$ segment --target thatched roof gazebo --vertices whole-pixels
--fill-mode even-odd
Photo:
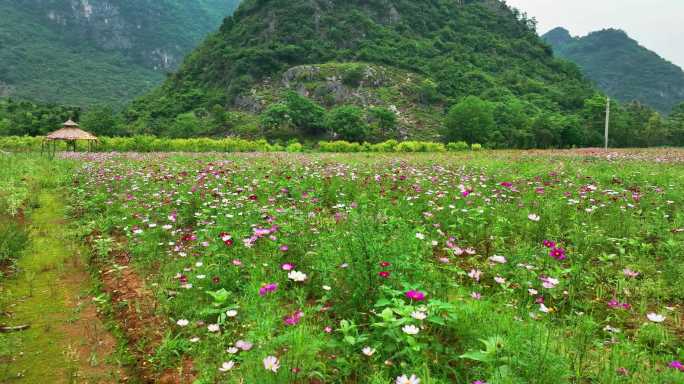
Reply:
[[[70,119],[64,123],[62,128],[47,135],[44,140],[42,147],[43,152],[46,148],[53,157],[56,150],[56,143],[59,141],[63,141],[67,143],[67,150],[70,146],[74,152],[76,149],[76,141],[87,141],[88,145],[88,149],[90,152],[98,141],[98,138],[90,133],[80,129],[78,124]]]

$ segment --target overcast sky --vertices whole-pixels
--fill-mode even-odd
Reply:
[[[668,60],[684,68],[684,0],[526,0],[507,0],[507,3],[523,11],[536,18],[538,22],[538,31],[540,35],[558,26],[564,27],[570,31],[573,36],[582,36],[593,31],[611,27],[625,30],[628,34],[642,45],[656,52]]]

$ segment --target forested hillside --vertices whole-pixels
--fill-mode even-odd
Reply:
[[[6,96],[66,104],[87,105],[102,103],[121,105],[159,84],[167,72],[175,70],[182,58],[208,34],[218,27],[225,16],[231,14],[239,0],[197,0],[193,1],[161,0],[114,1],[108,0],[4,0],[0,4],[0,96]]]
[[[663,113],[669,113],[674,106],[684,101],[684,71],[638,43],[621,30],[610,29],[594,32],[584,37],[572,37],[569,31],[563,28],[556,28],[543,36],[546,41],[552,45],[557,55],[577,63],[588,77],[595,82],[598,87],[609,95],[624,102],[636,101],[650,106]]]
[[[528,146],[553,144],[564,135],[593,140],[598,133],[577,131],[582,129],[576,121],[567,118],[583,108],[585,100],[595,93],[575,65],[555,59],[549,47],[536,36],[533,22],[498,1],[433,1],[383,0],[321,1],[247,0],[221,27],[218,33],[210,36],[161,87],[135,102],[125,116],[136,133],[174,134],[181,132],[192,135],[216,132],[242,134],[225,114],[246,113],[260,118],[246,132],[281,138],[331,136],[350,139],[374,139],[379,125],[392,125],[392,115],[397,121],[397,132],[384,132],[383,136],[438,138],[450,107],[468,96],[476,97],[470,103],[494,115],[496,127],[477,139],[499,146]],[[532,122],[538,115],[557,124],[549,134],[546,127],[533,131]],[[456,135],[452,138],[468,139],[471,135]],[[333,114],[324,116],[325,109]]]

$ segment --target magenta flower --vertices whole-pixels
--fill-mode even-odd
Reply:
[[[545,247],[550,248],[554,248],[556,245],[556,243],[552,241],[548,240],[544,240],[542,243]]]
[[[379,276],[383,278],[389,278],[390,274],[390,272],[388,271],[382,271],[378,273]]]
[[[680,361],[674,360],[676,361],[672,361],[668,366],[671,368],[676,369],[680,371],[684,372],[684,363],[683,365]]]
[[[550,251],[549,255],[553,258],[559,261],[565,260],[566,258],[565,250],[559,247],[553,247]]]
[[[413,290],[411,290],[406,292],[406,297],[412,300],[418,301],[422,301],[425,300],[426,295],[424,292]]]
[[[281,252],[287,252],[289,249],[290,248],[286,245],[281,245],[279,249],[280,249]]]
[[[284,318],[284,322],[286,325],[293,326],[299,323],[301,319],[303,316],[303,312],[299,310],[298,310],[291,315]]]
[[[268,294],[277,290],[278,286],[276,283],[270,283],[263,286],[259,289],[259,294],[260,296],[264,296]]]

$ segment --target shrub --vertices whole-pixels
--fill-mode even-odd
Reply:
[[[452,142],[447,144],[447,150],[456,152],[459,151],[465,151],[469,149],[471,147],[464,141],[460,141],[456,142]]]
[[[477,143],[471,145],[471,150],[475,151],[479,151],[483,149],[482,145]]]

